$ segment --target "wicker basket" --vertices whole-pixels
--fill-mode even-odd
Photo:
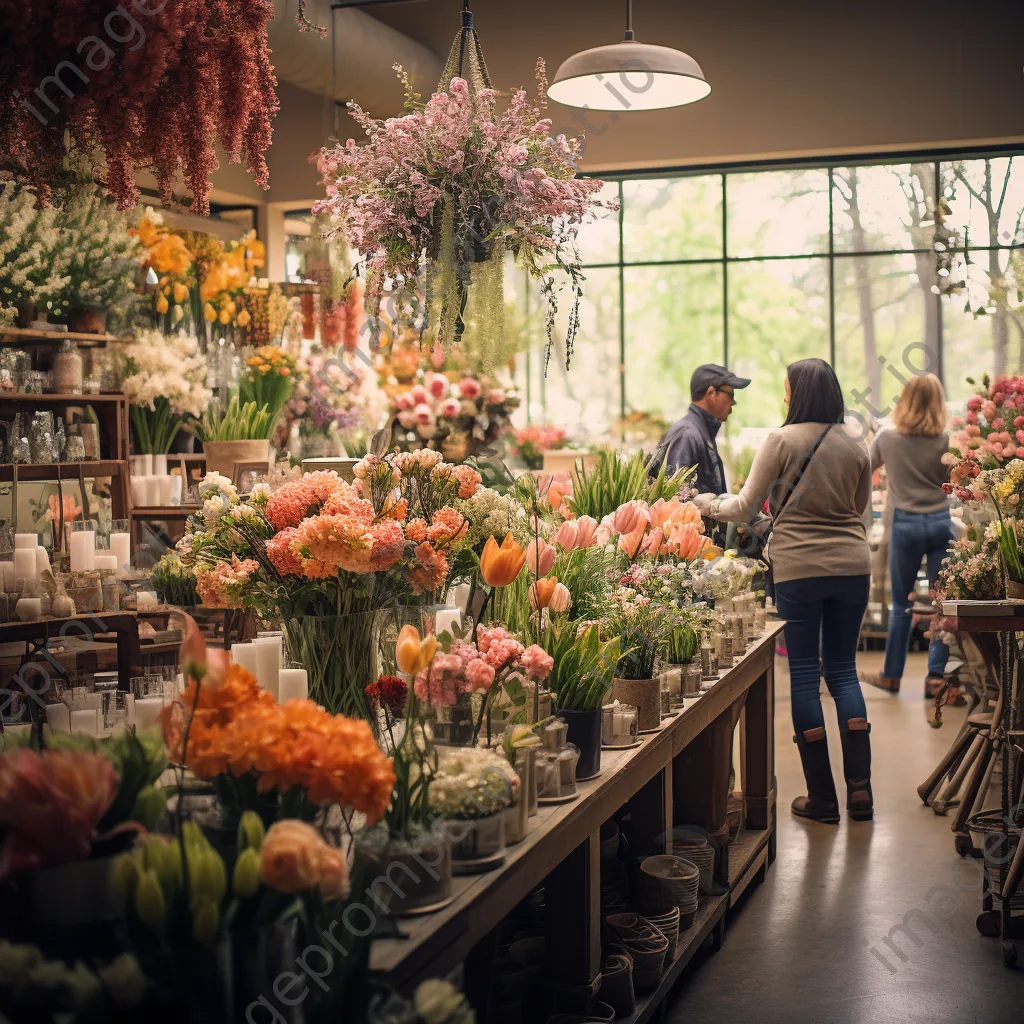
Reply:
[[[673,907],[671,911],[664,914],[649,916],[648,920],[664,934],[669,943],[665,962],[672,962],[675,958],[678,944],[680,912],[678,907]]]
[[[633,983],[633,962],[629,952],[624,951],[608,953],[605,958],[599,994],[601,1001],[611,1006],[617,1018],[631,1016],[635,1010],[635,999]]]

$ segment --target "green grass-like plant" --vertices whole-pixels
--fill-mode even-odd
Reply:
[[[588,469],[582,459],[577,460],[572,473],[573,495],[568,504],[576,516],[588,515],[600,521],[604,516],[614,512],[624,503],[636,499],[652,504],[660,498],[667,500],[674,498],[693,475],[694,467],[684,468],[669,476],[663,465],[653,478],[650,473],[653,458],[639,451],[628,459],[623,459],[613,450],[601,450],[596,465]]]
[[[269,435],[273,419],[272,413],[266,406],[260,407],[254,402],[247,402],[242,406],[236,393],[232,398],[226,410],[221,410],[215,407],[207,410],[196,426],[195,433],[202,442],[217,441],[256,440],[266,439]]]
[[[548,624],[541,638],[541,646],[554,658],[554,666],[547,682],[558,710],[581,711],[594,710],[602,707],[611,688],[617,664],[621,656],[620,641],[618,637],[602,643],[596,624],[588,627],[577,636],[577,622],[565,621]]]

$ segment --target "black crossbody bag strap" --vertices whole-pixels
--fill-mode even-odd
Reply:
[[[834,424],[829,424],[817,439],[805,457],[795,479],[791,485],[785,497],[773,517],[773,528],[778,522],[783,512],[793,495],[796,488],[802,480],[814,456]]]

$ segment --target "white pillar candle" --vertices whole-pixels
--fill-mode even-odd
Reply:
[[[145,477],[133,475],[130,479],[130,486],[133,505],[140,507],[146,504],[143,484]]]
[[[291,699],[308,699],[308,678],[306,669],[290,668],[284,668],[279,671],[279,702],[283,703]]]
[[[160,506],[167,507],[173,504],[174,488],[174,483],[175,479],[181,479],[164,474],[166,475],[154,477],[158,492],[158,503]]]
[[[135,726],[137,731],[144,731],[156,725],[164,702],[162,697],[135,698],[134,705]]]
[[[15,535],[15,550],[28,549],[34,550],[38,546],[39,540],[39,535],[34,533],[19,533]]]
[[[230,649],[230,655],[232,662],[256,676],[256,658],[254,645],[251,643],[241,643],[234,643]]]
[[[435,632],[439,637],[442,632],[447,632],[455,636],[452,631],[453,627],[461,626],[461,611],[456,608],[440,608],[436,610],[435,619]]]
[[[51,565],[49,555],[42,546],[38,546],[35,550],[36,562],[36,568],[37,576],[42,576],[45,571],[50,569]]]
[[[96,553],[94,558],[95,570],[106,570],[115,571],[119,568],[117,555],[106,553]]]
[[[179,474],[174,474],[170,476],[171,483],[170,494],[170,505],[180,505],[182,501],[182,476]]]
[[[158,605],[156,594],[150,591],[145,591],[139,590],[136,595],[137,601],[136,607],[139,612],[153,611],[157,609]]]
[[[123,569],[130,567],[131,561],[131,545],[130,534],[126,533],[111,533],[110,538],[110,549],[112,553],[116,558],[116,568]]]
[[[28,581],[37,579],[37,566],[35,548],[23,548],[14,550],[14,578]]]
[[[279,676],[281,669],[280,663],[281,659],[279,638],[265,638],[254,641],[253,646],[255,654],[256,670],[255,674],[260,685],[273,695],[276,701],[279,695]]]
[[[71,710],[70,715],[70,721],[71,733],[79,735],[99,735],[99,712],[94,709],[84,709],[82,710]]]
[[[70,538],[71,572],[95,570],[95,531],[90,530],[72,532]]]
[[[40,598],[20,598],[16,604],[15,613],[20,620],[26,622],[35,621],[41,618],[42,614],[42,602]]]
[[[62,702],[54,704],[47,704],[45,709],[47,724],[53,731],[66,733],[70,731],[70,710],[66,704]]]
[[[152,474],[158,477],[162,477],[167,475],[167,454],[154,454],[152,457]]]
[[[3,584],[4,593],[11,593],[14,591],[16,575],[15,570],[15,565],[13,561],[5,561],[0,564],[0,572],[2,572]]]

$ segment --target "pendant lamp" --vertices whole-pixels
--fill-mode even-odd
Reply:
[[[626,0],[626,28],[624,42],[589,49],[575,54],[561,64],[548,90],[548,95],[552,100],[572,107],[619,111],[664,109],[696,102],[712,91],[696,61],[686,53],[669,47],[636,42],[632,26],[632,0]]]

